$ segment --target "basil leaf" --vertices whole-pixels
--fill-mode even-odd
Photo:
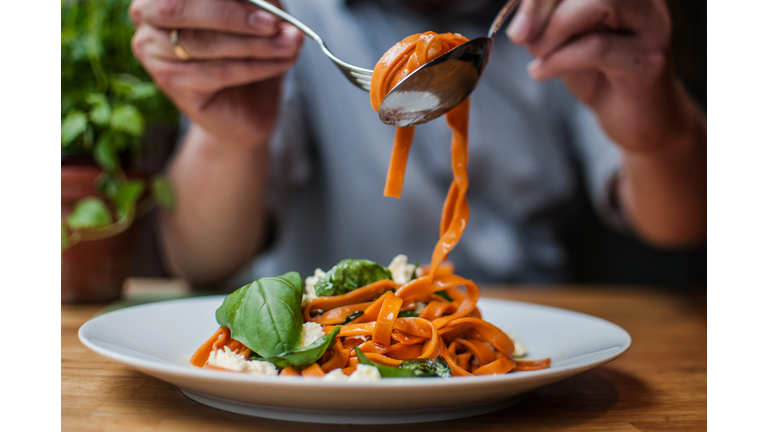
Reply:
[[[367,358],[363,352],[357,347],[355,347],[359,362],[366,365],[377,367],[382,377],[393,378],[408,378],[441,377],[447,378],[451,376],[451,369],[443,357],[439,356],[433,360],[424,358],[406,360],[396,367],[389,366],[376,363]]]
[[[347,316],[343,323],[343,324],[347,324],[351,322],[353,320],[363,315],[364,313],[364,311],[360,310],[362,311],[356,311]]]
[[[331,333],[327,334],[310,345],[306,347],[286,352],[276,356],[266,357],[262,360],[271,362],[281,369],[290,366],[302,367],[310,365],[320,359],[334,341],[340,330],[340,326],[336,326]]]
[[[231,328],[236,313],[241,305],[243,297],[250,286],[249,284],[238,289],[226,297],[223,303],[216,311],[216,319],[219,325],[223,327]]]
[[[397,368],[412,370],[416,377],[431,377],[438,376],[446,378],[451,377],[451,369],[450,367],[442,356],[439,356],[434,359],[422,358],[411,359],[403,361]]]
[[[220,314],[217,310],[217,319],[221,323],[228,324],[233,338],[239,341],[262,357],[272,357],[300,348],[301,338],[303,328],[301,310],[302,287],[301,278],[297,272],[289,272],[282,276],[262,278],[241,289],[242,293],[227,298],[222,306],[224,309]],[[238,296],[242,297],[238,303]]]
[[[420,261],[418,260],[417,260],[414,265],[414,270],[411,276],[410,281],[417,279],[417,270],[418,270],[420,265]]]
[[[341,295],[377,281],[387,279],[392,280],[391,272],[386,268],[370,260],[350,259],[345,259],[337,264],[327,272],[325,277],[320,278],[315,285],[315,291],[317,296],[332,296]]]
[[[443,290],[435,292],[435,294],[440,296],[444,298],[449,301],[453,301],[453,299],[448,295],[447,291]]]

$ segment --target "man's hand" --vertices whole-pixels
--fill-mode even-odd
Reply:
[[[528,66],[530,75],[537,81],[560,77],[576,97],[595,112],[605,132],[624,150],[624,167],[616,185],[618,197],[630,222],[645,240],[660,245],[680,245],[700,242],[706,236],[706,122],[673,73],[670,55],[671,20],[664,0],[524,0],[506,33],[514,43],[526,46],[535,59]]]
[[[674,76],[670,56],[671,22],[664,0],[523,0],[519,10],[507,30],[507,34],[514,43],[526,46],[536,59],[529,65],[529,73],[534,79],[543,80],[560,77],[577,98],[594,110],[607,134],[618,144],[628,151],[649,151],[691,132],[697,113]]]
[[[269,13],[232,0],[134,0],[129,11],[137,29],[132,44],[133,52],[158,85],[193,122],[221,143],[244,145],[256,145],[265,143],[276,120],[281,74],[295,63],[302,44],[302,36],[296,28],[286,23],[281,23]],[[190,57],[189,61],[181,59],[175,54],[169,35],[173,29],[178,29],[178,42]]]

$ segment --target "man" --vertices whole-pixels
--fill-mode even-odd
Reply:
[[[211,282],[230,277],[260,254],[247,278],[298,270],[305,277],[316,267],[327,269],[342,258],[368,258],[385,264],[399,252],[427,262],[438,236],[439,216],[450,181],[450,133],[442,118],[417,128],[401,200],[381,196],[394,130],[380,123],[365,93],[350,85],[313,42],[302,47],[302,33],[259,9],[231,0],[134,0],[130,13],[137,27],[132,50],[160,86],[192,122],[167,172],[178,193],[177,211],[162,216],[163,245],[171,269],[194,282]],[[459,274],[485,281],[558,281],[567,276],[567,260],[561,242],[580,206],[577,191],[582,177],[600,214],[620,229],[630,230],[654,245],[672,246],[702,241],[706,227],[706,122],[672,72],[669,49],[671,24],[664,0],[523,0],[507,30],[508,40],[498,35],[484,76],[471,98],[470,127],[469,199],[472,215],[463,239],[451,255]],[[321,35],[338,58],[369,69],[388,48],[410,34],[426,31],[457,32],[471,38],[484,34],[503,1],[485,0],[298,0],[282,2],[287,10]]]

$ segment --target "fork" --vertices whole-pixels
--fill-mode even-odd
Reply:
[[[373,70],[363,68],[352,65],[342,61],[332,54],[325,44],[322,38],[314,31],[297,19],[279,8],[263,0],[241,0],[249,2],[282,19],[290,23],[296,27],[319,44],[324,54],[334,62],[339,69],[349,81],[357,87],[369,93]]]

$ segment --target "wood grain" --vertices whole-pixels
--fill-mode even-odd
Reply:
[[[607,365],[534,391],[528,399],[520,404],[496,413],[454,421],[397,426],[398,432],[459,430],[466,431],[706,431],[707,369],[706,345],[706,300],[704,292],[696,294],[671,294],[657,289],[620,287],[537,286],[533,287],[481,287],[484,296],[537,303],[570,309],[601,317],[622,326],[632,335],[633,345],[622,357]],[[360,431],[360,426],[303,424],[247,417],[210,408],[188,399],[175,387],[101,357],[84,347],[77,338],[77,329],[105,305],[78,306],[62,305],[62,431],[217,431],[227,430],[274,431]],[[367,426],[364,431],[391,432],[392,426]]]

